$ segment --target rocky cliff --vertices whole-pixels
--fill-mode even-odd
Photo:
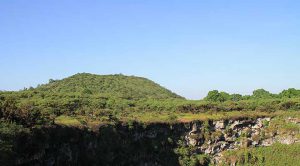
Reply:
[[[43,128],[33,128],[30,133],[19,135],[14,142],[15,153],[9,159],[16,165],[85,165],[181,165],[180,160],[187,156],[199,155],[204,154],[211,158],[211,163],[218,164],[222,156],[222,151],[244,147],[269,146],[276,142],[280,142],[284,144],[291,144],[300,141],[298,135],[299,131],[292,130],[287,133],[271,126],[274,121],[270,118],[260,118],[256,119],[245,119],[210,121],[197,121],[186,123],[164,124],[148,124],[148,125],[136,123],[132,124],[124,124],[120,123],[113,125],[107,125],[99,126],[99,130],[95,131],[88,129],[82,129],[59,126],[54,126]],[[291,118],[286,120],[290,123],[299,124],[297,120]],[[203,166],[210,162],[206,160],[200,162]]]
[[[242,147],[248,147],[269,146],[277,142],[284,144],[292,144],[300,141],[298,136],[299,130],[294,132],[284,133],[279,130],[273,129],[268,128],[271,122],[272,124],[271,118],[259,118],[257,119],[229,120],[214,121],[202,122],[193,122],[191,125],[191,129],[185,137],[186,142],[188,146],[192,146],[196,147],[195,153],[200,153],[209,154],[213,158],[212,162],[215,164],[219,163],[222,156],[222,152],[226,150],[231,150],[238,149]]]

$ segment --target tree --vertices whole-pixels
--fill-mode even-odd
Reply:
[[[278,95],[282,98],[287,98],[300,97],[300,90],[296,90],[295,88],[291,88],[287,90],[284,90]]]
[[[243,96],[239,94],[232,94],[230,97],[232,101],[239,101],[243,99]]]
[[[222,102],[230,100],[231,97],[228,93],[224,92],[220,92],[220,94],[219,101]]]
[[[229,100],[230,100],[230,95],[228,93],[224,92],[220,92],[217,90],[212,90],[214,91],[210,91],[206,97],[205,100],[209,101],[218,102],[223,102]]]
[[[253,93],[252,97],[256,99],[258,98],[263,99],[270,98],[274,97],[274,95],[270,93],[270,92],[263,89],[256,89],[258,90],[253,91]]]
[[[220,95],[218,91],[219,90],[212,90],[214,91],[209,91],[207,97],[206,95],[205,100],[210,101],[218,101],[219,95]]]
[[[49,84],[53,83],[57,80],[52,79],[49,79]]]

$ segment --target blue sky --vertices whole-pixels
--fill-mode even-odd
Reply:
[[[233,93],[250,94],[254,89],[263,88],[275,93],[290,87],[300,88],[300,1],[280,0],[193,0],[108,0],[104,1],[98,0],[55,0],[0,0],[0,90],[18,90],[24,87],[35,86],[40,83],[46,83],[49,78],[60,79],[81,72],[88,72],[98,74],[109,74],[120,73],[147,77],[179,94],[188,98],[197,99],[204,97],[209,90],[216,89]]]

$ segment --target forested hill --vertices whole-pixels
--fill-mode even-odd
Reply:
[[[36,88],[35,90],[38,91],[56,93],[74,93],[88,95],[98,95],[108,97],[118,97],[126,99],[135,99],[152,98],[156,99],[179,98],[183,98],[178,95],[148,79],[140,77],[130,76],[126,76],[121,74],[113,75],[99,75],[84,73],[80,73],[61,80],[50,80],[48,84],[42,85]]]

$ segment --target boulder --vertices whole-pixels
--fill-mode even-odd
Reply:
[[[264,126],[263,125],[262,121],[259,121],[251,128],[256,129],[260,129]]]
[[[194,134],[198,132],[199,132],[200,127],[199,127],[197,123],[193,123],[191,131],[190,130],[189,135]]]
[[[223,121],[216,121],[215,125],[215,129],[218,130],[225,129],[225,122]]]
[[[219,142],[214,144],[210,146],[208,146],[208,147],[205,151],[206,154],[214,155],[221,152],[222,151],[226,149],[224,148],[228,145],[227,144],[226,142]]]
[[[241,125],[241,123],[238,119],[237,121],[235,121],[231,124],[230,129],[234,129],[239,125]]]
[[[258,146],[259,145],[259,141],[252,141],[252,145],[254,146]]]
[[[186,137],[186,138],[188,145],[195,146],[198,144],[198,141],[195,139],[188,137]]]

